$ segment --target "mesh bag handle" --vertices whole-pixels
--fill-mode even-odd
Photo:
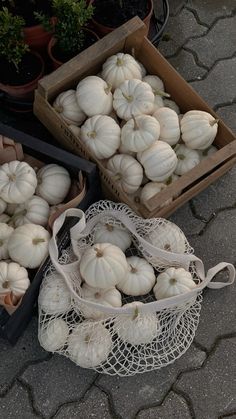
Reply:
[[[85,304],[89,307],[98,309],[103,312],[116,315],[123,313],[129,314],[133,312],[133,308],[128,307],[122,308],[112,308],[82,299],[74,290],[70,279],[70,275],[79,271],[80,255],[77,246],[77,240],[87,235],[96,224],[108,215],[119,219],[132,234],[141,242],[145,245],[145,247],[152,255],[168,261],[169,263],[176,262],[188,269],[190,262],[195,262],[197,272],[202,282],[193,289],[187,293],[157,301],[147,303],[140,307],[140,312],[150,312],[159,311],[171,307],[181,305],[191,300],[196,298],[199,293],[206,287],[214,289],[219,289],[232,284],[235,279],[235,269],[233,265],[229,263],[223,262],[210,269],[205,276],[204,266],[202,260],[191,254],[178,254],[169,252],[158,248],[152,245],[140,236],[136,230],[135,225],[129,217],[120,211],[112,210],[106,210],[95,216],[86,223],[85,214],[81,209],[68,209],[55,220],[53,228],[53,233],[49,243],[49,252],[52,263],[57,271],[62,275],[74,299],[81,303]],[[59,264],[59,254],[57,244],[57,234],[64,223],[67,216],[78,218],[79,220],[70,230],[71,241],[73,250],[78,259],[77,261],[65,265]],[[224,269],[227,269],[229,274],[227,282],[211,282],[215,275]]]

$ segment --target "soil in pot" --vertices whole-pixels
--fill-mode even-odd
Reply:
[[[34,12],[41,12],[46,15],[50,16],[52,15],[52,11],[51,2],[48,0],[36,0],[32,1],[20,0],[15,0],[15,5],[10,7],[9,3],[7,6],[10,12],[11,12],[15,15],[19,15],[23,17],[24,18],[26,27],[29,27],[34,26],[39,24],[38,20],[35,19]],[[1,7],[5,6],[1,3]],[[5,2],[0,2],[3,3]]]
[[[121,9],[119,0],[94,0],[93,3],[95,9],[93,17],[94,20],[103,25],[113,28],[117,27],[123,24],[130,19],[137,15],[143,20],[149,12],[150,5],[148,0],[123,0],[123,6]]]
[[[19,66],[18,71],[14,64],[8,62],[6,59],[2,58],[0,60],[0,66],[1,70],[0,83],[5,85],[16,86],[24,85],[31,82],[32,80],[36,79],[39,74],[40,70],[40,65],[39,60],[37,56],[30,53],[26,53],[23,58],[21,63]]]

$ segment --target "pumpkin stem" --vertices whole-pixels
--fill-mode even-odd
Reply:
[[[130,263],[131,273],[137,273],[137,268],[133,267]]]
[[[96,252],[96,256],[98,257],[102,257],[103,256],[103,252],[99,249],[98,248],[94,248],[95,252]]]
[[[139,314],[139,310],[137,306],[136,307],[134,311],[134,313],[133,320],[135,320],[138,316]]]
[[[112,179],[115,181],[120,181],[122,177],[123,176],[119,173],[115,174],[117,175],[112,176]]]
[[[133,101],[133,96],[131,95],[126,95],[126,94],[122,92],[123,97],[130,103]]]
[[[101,297],[101,294],[98,292],[95,293],[95,298],[98,299]]]
[[[166,243],[164,246],[164,250],[169,251],[171,251],[171,247],[170,244]]]
[[[87,345],[90,341],[90,337],[88,333],[87,335],[86,335],[84,340]]]
[[[167,98],[171,97],[171,95],[161,90],[157,89],[155,91],[154,89],[154,94],[162,97],[167,97]]]
[[[187,157],[182,154],[180,154],[178,155],[177,156],[179,160],[183,160]]]
[[[54,105],[54,108],[56,112],[61,113],[63,112],[63,107],[59,105]]]
[[[218,124],[219,120],[220,119],[215,119],[209,122],[210,126],[215,126],[213,125]]]
[[[39,245],[37,244],[41,243],[45,242],[45,239],[41,238],[36,238],[32,240],[32,244],[35,245]]]
[[[3,281],[2,288],[7,289],[5,288],[9,288],[10,284],[9,281],[6,280],[4,283]]]
[[[107,86],[104,90],[107,95],[111,92],[112,86],[110,83],[107,83]]]
[[[96,137],[96,131],[90,131],[92,132],[88,132],[87,135],[89,138],[95,139]]]
[[[106,224],[106,229],[110,232],[114,230],[114,227],[112,225],[108,224]]]
[[[117,60],[116,65],[119,66],[123,66],[124,65],[124,61],[120,58],[117,58]]]
[[[14,174],[8,174],[8,177],[10,181],[15,182],[16,178],[16,175]]]
[[[176,278],[170,278],[169,282],[171,286],[172,285],[175,285],[177,282]]]
[[[165,184],[167,185],[170,185],[172,182],[172,176],[171,176],[166,180]]]
[[[133,122],[134,122],[134,126],[133,129],[135,130],[139,130],[139,126],[137,122],[137,118],[136,120],[134,116],[132,116]]]

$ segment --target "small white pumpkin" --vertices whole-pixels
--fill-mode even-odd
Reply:
[[[30,223],[45,226],[47,225],[49,214],[49,206],[47,202],[42,197],[34,196],[24,203],[18,205],[12,217],[11,222],[16,227],[26,224]]]
[[[177,156],[178,162],[175,171],[176,174],[180,176],[189,171],[193,168],[200,163],[200,156],[198,151],[190,149],[183,144],[178,144],[175,148],[174,150]]]
[[[153,290],[155,297],[157,300],[171,297],[186,293],[196,287],[196,285],[192,277],[191,273],[182,268],[176,268],[172,267],[158,275],[156,284]]]
[[[43,227],[39,225],[31,224],[26,224],[16,228],[9,238],[8,245],[8,251],[11,259],[14,261],[27,268],[38,268],[48,254],[48,247],[50,236],[49,232]]]
[[[5,212],[5,211],[7,207],[7,203],[3,200],[0,198],[0,215]]]
[[[158,225],[155,229],[150,232],[146,238],[146,240],[156,247],[174,253],[178,253],[183,254],[186,250],[186,239],[184,234],[179,227],[173,223],[169,222],[162,224]]]
[[[0,223],[8,223],[10,220],[10,216],[8,214],[4,213],[3,212],[0,216]]]
[[[69,335],[69,328],[65,321],[62,319],[55,319],[50,321],[47,325],[40,329],[39,330],[38,337],[40,344],[45,350],[50,352],[54,352],[64,347],[67,341],[67,339]]]
[[[68,171],[63,167],[56,164],[49,164],[44,166],[37,172],[38,184],[36,191],[36,195],[40,196],[45,200],[51,205],[55,205],[60,203],[64,200],[68,193],[71,185],[71,179]]]
[[[22,267],[17,263],[12,262],[8,263],[4,262],[0,262],[0,295],[12,293],[15,297],[19,297],[25,294],[25,290],[26,291],[30,284],[27,271],[24,267]]]
[[[199,150],[200,160],[203,160],[216,153],[219,150],[214,146],[210,146],[210,147],[204,150]]]
[[[123,154],[118,154],[109,159],[107,166],[107,171],[109,175],[119,186],[125,193],[131,194],[136,192],[140,186],[143,178],[143,170],[141,165],[136,159],[131,156]]]
[[[81,139],[85,144],[94,156],[99,159],[108,158],[112,156],[116,151],[119,147],[120,143],[120,135],[121,131],[119,126],[115,120],[109,116],[103,115],[97,115],[87,119],[86,121],[82,126],[80,135]]]
[[[111,86],[107,84],[104,80],[96,76],[88,76],[79,82],[77,86],[76,95],[77,101],[79,105],[85,114],[90,117],[96,115],[102,114],[103,115],[109,115],[112,111],[112,105],[113,97],[111,91]]]
[[[10,237],[14,230],[13,228],[4,223],[1,223],[0,221],[0,260],[4,259],[8,259],[9,255],[8,250],[8,242]]]
[[[87,320],[76,326],[70,335],[68,339],[68,349],[67,349],[69,357],[71,360],[81,367],[86,368],[93,368],[98,366],[106,361],[112,348],[112,340],[111,336],[109,332],[103,325],[96,322],[91,321]]]
[[[98,243],[90,247],[86,250],[83,255],[80,262],[80,272],[82,277],[88,285],[93,287],[104,288],[110,288],[116,285],[125,275],[128,267],[125,255],[120,248],[109,243]]]
[[[149,293],[152,289],[155,283],[155,275],[153,267],[143,258],[136,256],[132,256],[127,258],[127,262],[129,268],[126,275],[121,282],[117,283],[117,288],[122,292],[127,295],[134,296],[140,296]]]
[[[114,287],[113,288],[105,289],[100,288],[92,287],[84,283],[81,289],[81,297],[86,300],[109,307],[122,307],[122,301],[120,292]],[[84,317],[87,318],[98,320],[106,317],[106,313],[104,313],[96,309],[89,307],[85,304],[81,303],[80,308]]]
[[[154,144],[144,151],[137,154],[138,159],[144,168],[146,176],[151,180],[158,182],[162,182],[169,178],[175,170],[177,163],[177,157],[174,151],[169,144],[165,142],[157,140]]]
[[[68,127],[73,134],[77,137],[80,137],[80,127],[76,126],[77,125],[70,124]]]
[[[213,142],[217,134],[218,128],[218,120],[216,119],[210,114],[208,112],[196,110],[186,112],[180,122],[181,130],[182,134],[182,138],[188,148],[202,150],[209,148]]]
[[[70,310],[71,306],[71,296],[67,286],[62,276],[55,272],[47,276],[43,283],[43,285],[40,290],[38,301],[41,310],[43,310],[46,314],[55,315],[65,313]]]
[[[172,183],[178,179],[179,179],[180,176],[176,175],[178,174],[173,173],[168,179],[163,182],[167,185],[167,186],[172,184]],[[181,191],[178,191],[180,192],[174,194],[173,197],[173,198],[177,198],[181,193]]]
[[[113,101],[113,106],[117,114],[121,119],[125,119],[127,121],[133,117],[144,114],[152,114],[153,110],[154,102],[154,95],[151,88],[148,84],[136,79],[127,80],[120,85],[115,91]]]
[[[160,125],[160,135],[159,139],[167,143],[172,146],[178,142],[180,138],[180,132],[179,119],[177,113],[173,110],[169,108],[165,107],[163,107],[159,109],[152,115],[156,118]]]
[[[139,64],[141,72],[142,78],[144,78],[146,76],[147,72],[147,71],[144,65],[138,60],[135,61]]]
[[[167,185],[164,183],[153,182],[149,182],[143,187],[141,191],[140,198],[141,203],[144,203],[150,199],[158,193],[165,189],[166,189]],[[160,208],[167,205],[172,202],[172,199],[170,198],[162,204],[161,203]]]
[[[124,253],[131,245],[132,239],[131,235],[129,231],[123,228],[110,224],[108,222],[104,224],[100,223],[97,224],[96,229],[94,235],[94,243],[110,243],[116,246],[118,246]]]
[[[81,109],[78,103],[76,98],[76,94],[75,90],[71,89],[70,90],[60,93],[57,97],[53,104],[53,108],[58,112],[61,118],[68,124],[80,125],[86,119],[86,115],[85,114]]]
[[[160,126],[157,120],[153,117],[149,115],[141,115],[130,120],[122,127],[121,132],[121,140],[122,144],[124,144],[126,148],[134,152],[137,152],[145,150],[157,140],[159,139],[160,131]]]
[[[121,142],[120,146],[118,150],[119,153],[122,154],[126,154],[131,156],[134,157],[136,156],[136,153],[131,151],[127,149],[126,145]]]
[[[173,110],[179,115],[180,115],[180,110],[178,105],[172,100],[164,98],[163,100],[164,106],[165,107],[169,108]]]
[[[37,178],[34,170],[28,163],[19,161],[11,161],[0,166],[0,195],[3,200],[8,203],[22,203],[29,199],[34,193],[37,185]]]
[[[154,75],[148,75],[143,78],[143,81],[149,84],[153,91],[155,95],[155,96],[166,97],[170,97],[170,96],[167,92],[166,94],[164,84],[163,82],[158,76]]]
[[[104,63],[102,69],[102,77],[107,83],[111,85],[114,90],[122,84],[125,80],[136,79],[142,79],[141,69],[140,66],[133,57],[129,54],[119,52],[116,54],[109,57]]]
[[[115,319],[114,324],[114,328],[117,334],[121,340],[128,343],[132,345],[136,345],[147,344],[153,341],[157,337],[160,332],[160,325],[156,313],[148,313],[143,314],[139,312],[140,307],[144,304],[141,302],[136,301],[125,305],[122,307],[133,307],[133,314],[124,314],[120,315]]]

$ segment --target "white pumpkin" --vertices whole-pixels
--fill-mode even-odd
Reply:
[[[134,296],[140,296],[149,293],[152,289],[155,283],[155,275],[153,267],[143,258],[136,256],[132,256],[127,258],[128,268],[129,268],[126,274],[122,281],[117,284],[117,288],[122,292],[127,295]]]
[[[143,81],[149,84],[153,91],[155,95],[155,96],[166,97],[170,97],[170,96],[167,92],[166,94],[164,84],[163,82],[158,76],[154,75],[148,75],[143,78]]]
[[[158,275],[156,284],[153,290],[155,297],[157,300],[171,297],[186,293],[196,287],[196,284],[193,279],[191,273],[182,268],[176,268],[172,267]]]
[[[21,266],[17,263],[12,262],[8,263],[4,262],[0,262],[0,295],[12,293],[14,297],[19,297],[25,294],[25,290],[26,291],[30,284],[27,271],[24,267]]]
[[[200,163],[200,156],[198,151],[190,149],[183,144],[178,144],[175,148],[174,150],[177,156],[178,162],[175,171],[176,174],[181,176],[189,171],[193,168]]]
[[[184,234],[179,227],[173,223],[169,222],[167,223],[161,224],[151,231],[146,238],[146,240],[156,247],[174,253],[178,253],[183,254],[186,250],[186,239]]]
[[[110,334],[108,330],[101,324],[87,320],[76,326],[70,335],[68,339],[68,347],[67,349],[69,357],[71,360],[81,367],[88,368],[93,368],[98,366],[106,361],[112,348],[112,339]]]
[[[80,125],[86,119],[86,115],[85,114],[81,109],[78,103],[76,98],[76,94],[75,90],[71,89],[70,90],[60,93],[57,97],[53,104],[54,109],[58,112],[61,118],[68,124]]]
[[[22,225],[31,223],[43,226],[47,225],[49,214],[49,206],[47,202],[42,197],[34,196],[24,203],[18,205],[15,211],[11,220],[11,224],[13,221],[13,225],[17,227]]]
[[[3,200],[8,203],[22,203],[29,199],[34,193],[37,185],[37,178],[34,170],[29,164],[25,162],[15,161],[11,161],[0,166],[0,195]]]
[[[48,254],[48,247],[50,236],[49,232],[43,227],[38,225],[32,224],[26,224],[16,228],[9,238],[8,245],[8,251],[11,259],[14,261],[27,268],[38,268]]]
[[[66,322],[62,319],[53,319],[55,320],[50,320],[50,322],[43,327],[44,328],[39,329],[38,336],[39,341],[41,346],[47,351],[52,352],[54,352],[64,347],[67,341],[67,339],[69,335],[69,328]]]
[[[52,315],[56,315],[58,314],[65,313],[70,310],[71,306],[71,296],[68,288],[62,276],[55,272],[47,276],[43,283],[43,285],[40,290],[38,301],[40,309],[44,311],[44,313]]]
[[[107,171],[109,175],[125,193],[131,194],[136,192],[140,186],[143,178],[143,170],[141,165],[136,159],[131,156],[123,154],[118,154],[109,159],[107,166]]]
[[[7,207],[7,203],[3,200],[0,198],[0,215],[5,212],[5,211]]]
[[[121,132],[121,140],[122,144],[124,144],[126,148],[134,152],[137,152],[145,150],[157,140],[159,139],[160,131],[160,126],[158,122],[154,117],[147,115],[141,115],[130,120],[122,127]]]
[[[51,205],[55,205],[60,203],[64,200],[68,193],[71,185],[71,179],[68,171],[63,167],[56,164],[49,164],[44,166],[37,172],[38,184],[36,191],[36,195],[40,196],[45,200]]]
[[[77,137],[80,137],[80,127],[76,126],[77,125],[70,124],[68,127],[73,134]]]
[[[81,297],[86,300],[109,307],[122,307],[122,301],[120,292],[114,287],[113,288],[105,289],[100,288],[92,287],[84,283],[81,289]],[[93,308],[89,307],[85,304],[81,303],[80,308],[84,317],[96,320],[98,320],[106,317],[106,313],[103,312]]]
[[[141,69],[140,66],[133,57],[129,54],[118,52],[120,53],[110,56],[104,63],[102,69],[102,77],[107,83],[111,85],[113,90],[120,86],[125,80],[136,79],[142,79]]]
[[[154,103],[154,95],[151,88],[148,84],[136,79],[127,80],[123,83],[115,90],[114,95],[113,102],[113,106],[117,114],[121,119],[125,119],[127,121],[133,117],[144,114],[152,114]]]
[[[128,343],[132,345],[138,345],[147,344],[153,341],[158,335],[160,331],[160,325],[156,313],[148,313],[143,314],[139,312],[140,307],[144,304],[141,302],[136,301],[125,305],[122,307],[133,307],[133,314],[124,314],[120,315],[115,319],[114,324],[114,328],[117,334],[121,340]]]
[[[100,223],[97,224],[96,229],[94,235],[94,243],[110,243],[118,247],[124,252],[131,246],[132,238],[131,234],[128,230],[118,226],[110,224],[108,222],[104,224]]]
[[[13,215],[18,205],[19,204],[7,204],[7,206],[5,212],[7,214],[11,216]]]
[[[141,191],[140,198],[141,203],[144,203],[163,190],[166,189],[167,185],[164,183],[153,182],[149,182],[143,187]],[[162,204],[161,203],[160,208],[167,205],[172,202],[172,199],[170,198]]]
[[[209,148],[213,142],[217,134],[218,128],[218,120],[216,119],[210,114],[208,112],[196,110],[186,112],[180,122],[181,130],[182,134],[182,138],[188,148],[202,150]]]
[[[152,114],[154,114],[159,108],[163,108],[165,106],[162,97],[157,94],[155,96],[154,102],[154,106]]]
[[[146,176],[151,180],[158,182],[162,182],[169,178],[175,170],[177,163],[177,157],[174,151],[169,144],[165,142],[157,140],[154,144],[144,151],[137,154],[138,159],[144,168]]]
[[[146,76],[147,72],[147,71],[144,65],[138,60],[135,61],[139,64],[141,72],[142,78],[144,78]]]
[[[93,155],[99,159],[108,158],[112,156],[116,151],[119,147],[120,143],[120,135],[121,131],[119,126],[115,120],[109,116],[103,115],[98,115],[88,118],[81,128],[80,138],[85,144]]]
[[[159,109],[152,115],[156,118],[160,125],[160,135],[159,139],[167,143],[172,146],[178,142],[180,138],[180,132],[179,119],[177,113],[173,110],[169,108],[165,107],[163,107]]]
[[[90,117],[96,115],[102,114],[103,115],[109,115],[112,110],[112,105],[113,97],[111,91],[111,86],[107,84],[104,80],[96,76],[88,76],[79,82],[77,86],[76,93],[77,102],[85,114]]]
[[[8,223],[10,220],[10,216],[8,214],[4,213],[3,212],[0,216],[0,223]]]
[[[177,174],[173,173],[168,179],[163,182],[167,185],[167,186],[171,184],[176,180],[180,178],[179,177]]]
[[[200,160],[203,160],[216,153],[219,150],[214,146],[210,146],[210,147],[204,150],[199,150]]]
[[[8,250],[8,241],[10,237],[14,230],[13,228],[4,223],[1,223],[0,221],[0,260],[4,259],[8,259],[9,255]]]
[[[180,110],[178,105],[172,100],[164,98],[163,100],[164,106],[165,107],[169,108],[175,111],[178,115],[180,114]]]
[[[80,262],[80,272],[82,277],[88,285],[93,287],[104,288],[110,288],[116,285],[123,278],[127,271],[128,267],[125,255],[120,248],[109,243],[98,243],[90,247],[86,250],[83,255]]]

